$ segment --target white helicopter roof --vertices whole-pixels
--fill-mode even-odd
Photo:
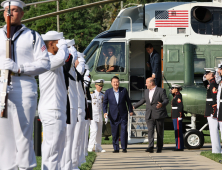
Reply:
[[[218,2],[218,0],[213,1],[215,2],[163,2],[157,3],[145,4],[145,8],[141,5],[136,6],[124,9],[122,9],[113,23],[109,31],[126,30],[126,34],[125,39],[131,40],[136,39],[142,40],[149,39],[162,40],[166,44],[174,44],[177,38],[177,44],[191,43],[202,44],[222,44],[222,38],[214,35],[209,35],[199,34],[192,29],[191,22],[191,14],[195,7],[213,7],[222,8],[222,3]],[[146,27],[145,29],[144,24]]]

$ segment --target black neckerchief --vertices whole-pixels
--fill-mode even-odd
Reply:
[[[11,31],[10,36],[11,40],[12,38],[16,32],[20,30],[22,27],[22,25],[11,25]]]

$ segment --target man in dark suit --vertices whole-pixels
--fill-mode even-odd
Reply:
[[[159,54],[158,54],[156,50],[154,50],[153,45],[151,43],[147,43],[145,47],[147,52],[150,56],[150,63],[147,63],[147,67],[151,69],[152,74],[152,78],[156,79],[155,80],[155,84],[159,87],[161,87],[161,58]]]
[[[108,117],[110,120],[112,134],[113,142],[113,146],[114,150],[113,153],[119,153],[119,125],[121,125],[121,146],[125,154],[127,151],[127,131],[128,113],[128,108],[131,116],[134,114],[133,113],[132,105],[130,101],[127,89],[122,87],[119,87],[119,79],[116,75],[111,79],[111,83],[113,87],[107,90],[106,90],[104,98],[103,105],[104,118]],[[107,114],[107,106],[109,102],[109,111]],[[127,110],[126,104],[126,102],[128,106]]]
[[[154,128],[156,124],[157,138],[157,153],[163,152],[162,151],[163,145],[164,125],[164,119],[168,116],[167,113],[166,106],[169,102],[169,100],[167,97],[165,89],[160,88],[155,85],[155,82],[153,78],[148,78],[146,81],[147,90],[146,88],[144,97],[137,103],[133,106],[134,109],[137,108],[146,102],[146,111],[145,118],[148,130],[148,134],[149,146],[146,152],[151,152],[152,154],[154,147]]]

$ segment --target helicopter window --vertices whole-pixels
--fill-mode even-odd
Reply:
[[[198,34],[213,35],[222,35],[222,8],[214,7],[197,7],[199,6],[192,8],[191,13],[191,25],[194,32]]]
[[[92,41],[89,46],[85,49],[83,53],[85,54],[85,58],[86,62],[88,61],[93,54],[95,54],[95,52],[99,46],[99,41]]]
[[[197,21],[205,23],[206,22],[210,21],[212,17],[212,14],[207,8],[203,7],[196,7],[193,11],[193,15],[194,17]]]
[[[100,72],[124,72],[125,70],[125,42],[114,42],[116,43],[111,42],[108,42],[104,43],[101,51],[97,67],[97,71]]]
[[[96,56],[98,49],[94,52],[94,53],[88,60],[86,63],[89,67],[89,71],[91,72],[93,68],[95,61]]]

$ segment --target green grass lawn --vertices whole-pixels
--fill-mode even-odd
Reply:
[[[214,161],[222,164],[222,155],[220,154],[213,154],[212,151],[202,151],[200,155],[204,156],[212,160],[214,160]]]
[[[91,169],[93,164],[95,160],[97,155],[96,154],[95,152],[88,152],[88,156],[86,158],[86,163],[82,164],[80,168],[79,166],[80,170],[89,170]],[[33,169],[36,170],[41,170],[41,157],[36,157],[37,161],[37,167]]]

